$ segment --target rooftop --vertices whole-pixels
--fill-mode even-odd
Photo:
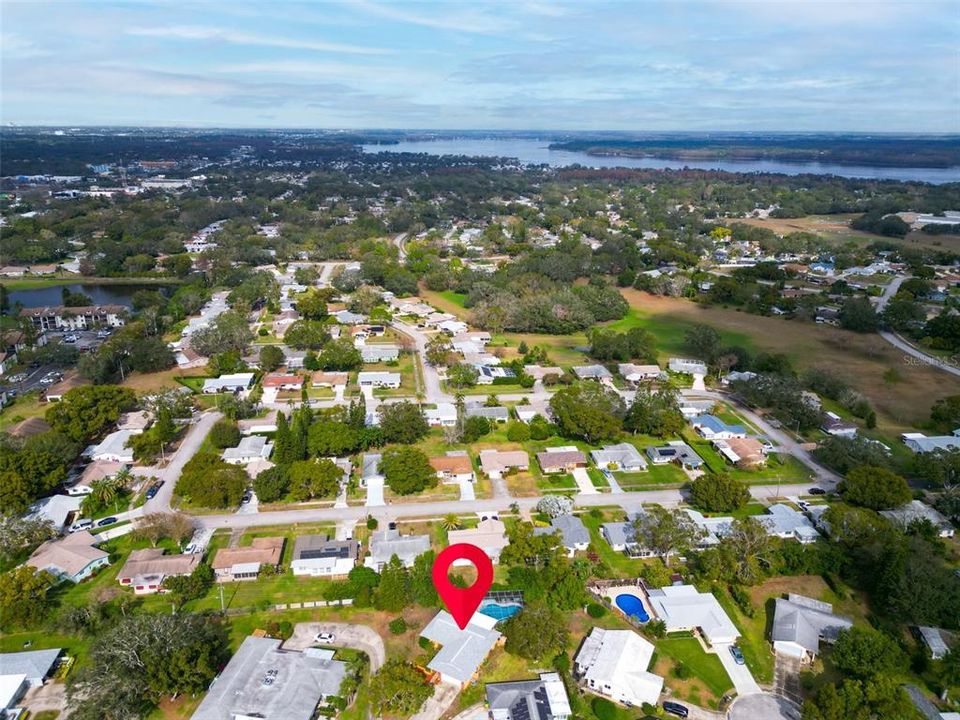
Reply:
[[[461,682],[467,682],[472,678],[500,637],[500,633],[491,627],[496,621],[477,612],[465,628],[461,630],[447,611],[441,610],[421,632],[421,636],[443,647],[429,663],[428,667]]]

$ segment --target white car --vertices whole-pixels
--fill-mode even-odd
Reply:
[[[64,337],[63,342],[66,343],[70,344],[75,343],[79,340],[78,336],[72,334]]]
[[[81,519],[73,523],[69,528],[69,532],[72,533],[91,528],[93,525],[93,521],[90,519]]]
[[[335,641],[335,635],[331,633],[326,633],[322,632],[315,635],[314,642],[322,644],[333,644]]]

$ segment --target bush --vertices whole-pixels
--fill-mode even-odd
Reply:
[[[507,430],[507,437],[510,442],[524,442],[530,439],[530,431],[527,425],[517,421],[509,423]]]
[[[418,639],[418,644],[421,649],[426,650],[430,650],[433,646],[432,642],[425,637],[421,636]]]
[[[230,447],[236,447],[240,442],[241,434],[235,422],[223,419],[216,422],[210,430],[209,437],[211,444],[218,449],[222,449]]]
[[[588,604],[586,609],[588,615],[592,618],[597,619],[603,617],[607,612],[606,608],[599,604],[595,603]]]
[[[399,617],[391,621],[388,626],[390,632],[395,635],[399,635],[404,633],[407,629],[407,624],[403,618]]]
[[[677,679],[686,679],[690,677],[692,673],[688,667],[683,663],[678,661],[675,667],[673,668],[672,673]]]
[[[378,527],[378,520],[372,516],[368,516],[366,522],[366,526],[368,530],[376,530]]]
[[[269,335],[269,331],[264,327],[260,327],[258,331],[258,335],[262,337]]]
[[[729,589],[731,597],[736,603],[742,612],[748,617],[752,618],[755,614],[755,610],[749,595],[741,586],[731,585]]]
[[[595,697],[591,703],[591,709],[598,720],[617,720],[619,713],[615,704],[611,701],[605,698],[599,697]]]

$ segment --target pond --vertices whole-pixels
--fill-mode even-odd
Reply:
[[[104,305],[111,304],[131,307],[133,294],[141,290],[154,290],[169,294],[170,286],[146,284],[59,284],[38,288],[14,290],[9,293],[9,303],[11,307],[19,302],[25,308],[62,305],[62,293],[64,288],[76,293],[82,293],[90,297],[94,305]]]

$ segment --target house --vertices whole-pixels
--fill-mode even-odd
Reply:
[[[952,651],[943,636],[943,632],[940,628],[925,626],[917,626],[916,631],[920,638],[930,651],[932,659],[937,660],[942,659]]]
[[[725,440],[717,439],[712,442],[714,446],[720,454],[732,463],[742,468],[752,468],[764,464],[766,460],[765,447],[757,438],[733,438]]]
[[[541,673],[538,680],[532,680],[485,683],[486,703],[490,720],[567,720],[572,714],[569,700],[564,683],[558,673]]]
[[[401,374],[393,372],[360,371],[357,380],[360,386],[392,388],[399,388],[401,384]]]
[[[549,474],[569,471],[576,468],[587,468],[587,457],[574,446],[549,447],[536,455],[539,464],[543,472]]]
[[[262,386],[265,389],[274,389],[280,391],[300,391],[304,383],[304,378],[300,375],[289,373],[269,373],[263,377]]]
[[[250,546],[220,548],[216,553],[211,564],[218,582],[242,581],[256,579],[262,566],[279,567],[284,543],[284,537],[254,537]]]
[[[203,700],[191,716],[192,720],[236,720],[258,718],[265,720],[310,720],[317,716],[317,709],[323,699],[339,696],[341,686],[348,673],[347,663],[332,659],[331,651],[307,648],[302,653],[281,648],[282,640],[268,637],[248,636],[211,685]]]
[[[211,394],[227,392],[236,393],[244,391],[248,389],[253,385],[255,373],[236,373],[234,374],[224,374],[217,378],[209,378],[205,379],[202,387],[203,394]]]
[[[805,662],[811,662],[819,652],[821,642],[835,643],[840,630],[849,629],[853,624],[850,619],[833,614],[832,605],[804,596],[790,593],[786,599],[778,597],[775,601],[775,611],[771,634],[771,639],[775,652],[795,657]]]
[[[829,435],[851,438],[856,436],[858,429],[856,424],[844,420],[837,414],[827,411],[824,415],[821,425],[821,429]],[[960,447],[959,441],[956,447]]]
[[[776,503],[767,508],[766,514],[757,517],[758,522],[767,530],[768,534],[784,539],[794,539],[803,544],[813,543],[820,538],[819,533],[806,515],[783,503]]]
[[[708,414],[704,414],[693,418],[691,424],[700,435],[706,439],[711,440],[718,439],[743,438],[747,435],[746,430],[742,425],[736,424],[728,424],[716,416]]]
[[[426,666],[439,673],[442,681],[460,687],[465,685],[474,679],[487,656],[502,636],[494,627],[497,621],[481,613],[475,613],[465,628],[461,630],[447,611],[441,610],[428,624],[420,635],[435,644],[441,646],[439,651]]]
[[[320,577],[345,578],[350,571],[354,567],[359,556],[360,548],[358,541],[352,539],[346,540],[330,540],[326,535],[303,535],[296,538],[291,568],[295,576],[307,575]]]
[[[687,469],[697,469],[705,463],[690,446],[681,441],[671,441],[662,446],[651,446],[646,449],[647,455],[655,466],[674,462]]]
[[[375,345],[364,345],[359,348],[363,362],[368,363],[390,362],[398,360],[400,350],[399,346],[390,344],[379,344]]]
[[[960,449],[960,437],[956,432],[952,435],[942,436],[927,436],[922,433],[903,433],[901,437],[907,448],[914,452],[919,454],[938,451],[949,452]]]
[[[345,325],[356,325],[366,322],[366,316],[361,314],[351,312],[347,310],[341,310],[332,314],[332,316],[336,321],[338,323]]]
[[[120,584],[126,587],[133,587],[135,595],[142,595],[163,592],[162,583],[168,577],[189,576],[200,563],[201,556],[199,553],[166,555],[163,548],[145,548],[131,552],[117,577]]]
[[[630,557],[652,557],[652,552],[637,542],[634,524],[641,513],[636,512],[629,515],[625,521],[607,523],[601,524],[600,531],[602,536],[614,551],[623,552]]]
[[[484,405],[470,404],[465,406],[465,415],[467,418],[474,417],[485,417],[489,422],[504,423],[509,420],[509,412],[508,408],[500,406],[490,407]]]
[[[605,445],[602,449],[590,451],[591,457],[598,468],[629,472],[637,472],[646,470],[647,464],[640,452],[631,444],[625,442],[613,445]]]
[[[701,593],[693,585],[674,585],[648,591],[648,599],[657,617],[665,623],[667,632],[698,631],[707,642],[712,645],[734,643],[739,636],[739,632],[712,593]]]
[[[524,373],[531,376],[537,381],[541,381],[548,375],[562,376],[563,372],[562,368],[554,366],[550,367],[545,367],[537,365],[524,365]]]
[[[716,403],[712,400],[694,400],[682,397],[680,399],[680,409],[681,413],[685,419],[689,420],[700,415],[709,413],[714,407]]]
[[[86,306],[78,307],[52,306],[25,308],[20,312],[20,316],[28,319],[38,328],[42,330],[54,329],[83,330],[98,326],[115,327],[122,327],[125,323],[125,317],[128,311],[126,306],[109,304],[100,306]]]
[[[79,512],[82,501],[82,496],[58,494],[37,500],[30,508],[28,517],[49,522],[58,532],[62,531],[73,514]]]
[[[753,380],[758,376],[757,373],[750,371],[730,371],[720,382],[725,386],[729,386],[732,382],[736,382],[740,381],[745,382],[749,382]]]
[[[272,331],[275,336],[282,339],[289,327],[300,319],[300,315],[296,310],[290,309],[285,309],[275,315],[271,327]]]
[[[679,358],[670,358],[668,362],[668,367],[671,372],[683,374],[698,375],[706,375],[708,371],[706,364],[698,360]]]
[[[429,425],[434,426],[451,427],[456,425],[457,421],[457,408],[451,403],[442,402],[437,404],[435,408],[426,408],[422,411]]]
[[[429,458],[430,465],[436,472],[438,478],[444,483],[457,484],[461,482],[472,482],[476,480],[470,458],[465,451],[452,451],[443,456]]]
[[[467,331],[468,327],[467,323],[457,320],[445,320],[436,324],[437,329],[451,336],[457,335]]]
[[[242,437],[238,446],[231,448],[226,448],[221,455],[222,459],[229,464],[244,465],[260,460],[268,460],[273,448],[273,444],[268,442],[266,437],[258,435],[248,435]]]
[[[350,373],[344,372],[332,372],[321,371],[313,373],[311,380],[312,387],[326,387],[347,386]]]
[[[504,474],[514,469],[526,471],[529,465],[529,458],[527,452],[522,450],[510,451],[501,451],[493,449],[480,450],[479,457],[481,469],[489,478],[496,479],[502,478]]]
[[[516,405],[514,409],[517,418],[522,422],[529,424],[537,415],[549,421],[552,416],[549,406],[545,403],[539,402],[532,402],[527,405]]]
[[[307,352],[305,351],[294,350],[283,345],[282,350],[284,357],[284,366],[286,370],[304,369],[304,366]]]
[[[39,570],[44,570],[50,573],[59,581],[68,580],[76,584],[91,576],[99,569],[109,564],[109,554],[94,546],[97,541],[88,531],[77,531],[62,538],[44,542],[32,553],[26,564]]]
[[[66,489],[67,494],[73,496],[84,496],[88,494],[92,491],[92,485],[99,481],[111,478],[121,471],[127,468],[126,464],[112,461],[98,460],[87,465],[84,469],[77,482]]]
[[[237,425],[241,433],[245,435],[276,432],[279,411],[275,410],[270,410],[265,416],[258,418],[241,419],[237,421]]]
[[[389,561],[395,554],[406,568],[412,567],[415,559],[430,549],[430,537],[426,535],[415,535],[401,536],[397,529],[388,529],[382,531],[374,532],[371,536],[369,544],[369,554],[364,560],[364,565],[380,572]]]
[[[643,704],[656,705],[663,688],[663,678],[647,671],[654,652],[654,646],[632,630],[611,630],[595,627],[584,640],[574,659],[574,674],[587,688],[616,702],[639,708]]]
[[[3,266],[0,270],[0,275],[7,277],[21,277],[28,273],[29,269],[25,266]]]
[[[120,416],[117,422],[117,430],[128,430],[134,433],[142,433],[149,427],[153,420],[153,414],[148,411],[131,411]]]
[[[133,450],[127,446],[131,437],[142,433],[142,431],[119,430],[109,434],[98,444],[89,450],[89,457],[94,461],[109,461],[120,463],[132,464],[134,460]]]
[[[955,528],[948,519],[937,510],[919,500],[913,500],[895,509],[880,511],[882,515],[899,527],[905,530],[913,523],[927,521],[935,528],[939,537],[944,538],[952,538],[955,534]]]
[[[493,564],[497,564],[502,550],[509,544],[504,523],[497,518],[485,518],[474,528],[448,531],[448,540],[450,545],[461,543],[471,544],[481,548],[485,551]],[[453,566],[470,564],[468,560],[455,560]]]
[[[636,384],[645,381],[657,379],[662,372],[661,368],[657,365],[639,365],[631,363],[620,363],[618,366],[618,373],[627,381]]]
[[[490,385],[499,380],[506,380],[515,379],[516,375],[513,370],[509,368],[505,368],[490,364],[473,364],[478,373],[476,380],[478,385]]]
[[[612,379],[612,375],[608,369],[602,365],[595,364],[586,366],[573,366],[572,371],[577,378],[583,380],[583,379],[604,380]]]
[[[534,535],[540,535],[559,534],[562,546],[566,549],[568,557],[573,557],[576,551],[585,551],[590,543],[589,533],[580,518],[570,513],[552,518],[549,527],[538,527],[534,529]]]
[[[0,716],[13,719],[21,716],[16,713],[3,715],[3,710],[10,710],[29,688],[41,687],[57,668],[63,652],[61,648],[46,649],[0,654]]]

